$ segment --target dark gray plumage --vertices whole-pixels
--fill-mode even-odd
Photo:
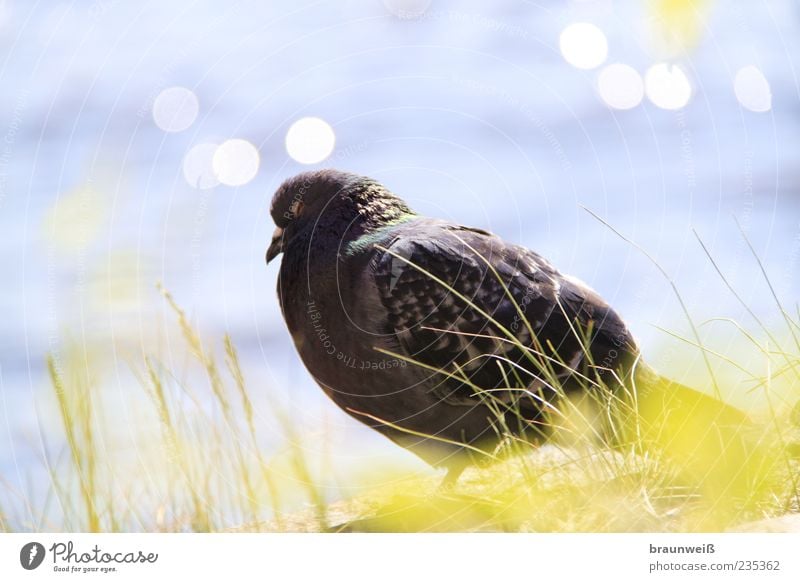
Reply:
[[[540,354],[541,366],[549,366],[567,392],[586,388],[579,375],[611,385],[628,382],[639,353],[635,342],[619,315],[586,285],[557,271],[548,261],[530,250],[508,243],[487,232],[420,216],[382,185],[368,178],[331,169],[301,174],[284,182],[274,195],[270,212],[278,228],[266,256],[268,261],[284,252],[277,288],[283,315],[301,358],[319,385],[341,408],[434,465],[448,467],[453,478],[478,450],[492,451],[505,429],[534,442],[543,435],[542,402],[554,396],[542,378],[542,370],[507,334]],[[522,413],[502,419],[475,394],[475,389],[457,376],[484,390],[507,388],[514,368],[524,380],[528,393],[498,390],[496,398]],[[581,343],[589,346],[589,359]]]

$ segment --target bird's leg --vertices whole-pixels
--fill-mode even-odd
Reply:
[[[440,493],[446,493],[451,491],[454,487],[461,474],[462,474],[466,466],[462,463],[449,466],[445,476],[444,477],[437,490]]]

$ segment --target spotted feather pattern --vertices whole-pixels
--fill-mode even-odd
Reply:
[[[566,363],[553,367],[559,378],[568,379],[577,369],[586,374],[585,350],[577,335],[588,339],[593,363],[616,369],[636,348],[628,331],[617,314],[590,289],[575,279],[564,277],[541,256],[525,248],[509,244],[486,232],[435,221],[416,221],[403,226],[376,262],[375,279],[383,304],[387,311],[388,332],[395,334],[407,357],[437,369],[466,373],[473,385],[483,389],[492,389],[508,385],[508,377],[497,361],[513,362],[530,371],[526,376],[532,383],[542,372],[508,336],[508,331],[523,345]],[[446,378],[437,387],[442,396],[454,403],[474,403],[474,389],[452,378]]]

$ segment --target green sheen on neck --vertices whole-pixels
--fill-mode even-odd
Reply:
[[[410,212],[398,216],[386,222],[381,226],[377,228],[369,230],[356,239],[351,242],[345,247],[344,252],[345,256],[352,256],[370,249],[374,244],[378,243],[388,235],[392,229],[398,225],[409,221],[419,217],[416,213]]]

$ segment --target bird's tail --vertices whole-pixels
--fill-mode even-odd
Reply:
[[[718,495],[734,497],[748,496],[762,488],[771,477],[776,462],[763,433],[743,411],[718,399],[663,377],[647,367],[636,372],[632,394],[634,414],[630,415],[626,432],[643,450],[656,452],[675,465],[683,476]]]

